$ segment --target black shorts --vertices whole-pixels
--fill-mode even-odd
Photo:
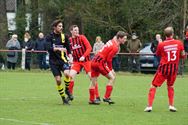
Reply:
[[[62,76],[61,71],[64,72],[64,70],[70,70],[70,67],[68,63],[64,63],[63,65],[59,65],[51,64],[50,67],[53,74],[55,78],[55,76]]]

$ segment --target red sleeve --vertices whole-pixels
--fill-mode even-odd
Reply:
[[[180,42],[180,58],[185,58],[187,56],[185,55],[181,55],[181,54],[184,50],[184,46],[182,42]]]
[[[184,50],[184,46],[182,42],[180,42],[180,51],[183,51]]]
[[[118,51],[119,50],[113,50],[115,51],[111,51],[108,55],[106,60],[107,62],[107,64],[110,70],[112,70],[112,60],[114,56],[115,56]]]
[[[86,50],[84,54],[82,55],[85,57],[89,55],[90,55],[90,53],[92,50],[92,48],[89,42],[85,36],[83,35],[80,36],[82,40],[83,41],[86,48]]]

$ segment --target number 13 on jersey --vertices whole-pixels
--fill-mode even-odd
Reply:
[[[168,62],[171,61],[175,61],[177,57],[176,53],[177,55],[177,51],[175,50],[173,51],[167,51],[167,56]]]

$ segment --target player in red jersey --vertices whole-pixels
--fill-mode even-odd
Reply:
[[[100,104],[100,101],[99,103],[97,99],[96,101],[95,92],[95,84],[96,86],[98,76],[101,74],[107,78],[109,80],[106,86],[106,92],[103,99],[104,102],[108,102],[110,104],[114,104],[114,103],[110,98],[115,80],[115,73],[113,69],[112,68],[112,58],[117,54],[120,47],[120,44],[124,44],[127,38],[126,33],[122,31],[119,31],[113,39],[108,41],[98,53],[99,54],[95,55],[91,63],[91,78],[92,82],[89,88],[89,92],[90,96],[89,100],[89,104]]]
[[[169,102],[169,110],[173,112],[176,112],[176,108],[174,106],[174,82],[175,82],[178,70],[178,66],[180,58],[184,58],[185,57],[185,53],[183,45],[181,41],[173,39],[174,31],[172,27],[167,27],[164,31],[165,37],[166,35],[166,40],[160,43],[157,48],[156,55],[161,57],[161,60],[157,71],[152,82],[151,87],[148,94],[148,105],[145,109],[144,111],[147,112],[151,112],[152,110],[152,106],[156,91],[156,88],[161,86],[164,82],[166,79],[167,83],[167,86]]]
[[[77,25],[73,25],[70,27],[70,31],[72,35],[69,40],[70,40],[71,50],[72,48],[73,63],[71,67],[70,74],[70,76],[72,79],[69,86],[69,90],[72,95],[73,93],[74,79],[76,75],[80,72],[83,67],[85,71],[88,75],[91,80],[91,68],[90,53],[92,50],[92,48],[89,42],[85,36],[79,34],[79,29]],[[99,101],[100,99],[98,90],[98,86],[96,83],[96,89],[95,93],[98,99]],[[73,100],[73,98],[69,99],[72,100]]]

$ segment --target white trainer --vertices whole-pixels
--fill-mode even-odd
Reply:
[[[144,110],[144,112],[151,112],[152,111],[152,107],[146,107]]]
[[[169,111],[174,112],[178,111],[177,110],[175,107],[170,105],[169,107]]]

